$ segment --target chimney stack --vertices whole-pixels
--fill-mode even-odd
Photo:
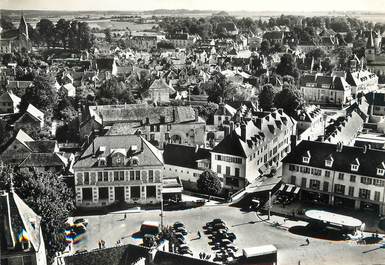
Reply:
[[[235,121],[230,121],[230,132],[231,132],[235,129],[234,122]]]
[[[246,124],[244,123],[242,123],[240,127],[241,129],[241,140],[245,142],[246,142]]]
[[[296,135],[291,135],[290,138],[290,152],[295,149],[295,148],[297,144],[297,139]]]
[[[336,151],[338,152],[342,152],[343,147],[343,143],[342,142],[338,142],[337,144],[337,148]]]
[[[363,154],[366,154],[368,147],[367,145],[364,145],[363,150]]]
[[[225,137],[229,135],[230,133],[230,126],[228,125],[223,125],[224,131],[224,135]]]

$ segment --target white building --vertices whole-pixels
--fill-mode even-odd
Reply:
[[[335,144],[307,141],[302,141],[283,161],[283,180],[287,183],[293,184],[301,187],[301,197],[304,199],[315,200],[332,205],[341,205],[347,208],[364,209],[371,208],[376,210],[380,214],[384,214],[385,210],[385,199],[384,195],[385,183],[384,179],[385,167],[385,151],[372,149],[365,147],[360,147],[344,146],[341,144]]]

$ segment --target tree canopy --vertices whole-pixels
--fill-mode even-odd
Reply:
[[[287,85],[284,85],[282,90],[277,93],[274,98],[274,106],[277,108],[282,108],[287,115],[292,116],[295,114],[296,110],[303,106],[304,102],[302,94],[295,86],[285,84]]]
[[[198,188],[203,192],[209,195],[217,195],[221,192],[222,186],[221,182],[219,178],[216,173],[210,170],[206,170],[200,175],[198,180],[197,183]]]
[[[47,260],[51,264],[57,251],[64,251],[66,244],[64,230],[64,226],[70,214],[74,209],[73,193],[62,180],[58,176],[51,173],[35,173],[27,171],[19,172],[15,172],[10,168],[5,168],[0,174],[0,189],[10,190],[10,174],[13,174],[13,179],[15,191],[33,211],[41,217],[41,225],[47,252]]]
[[[264,111],[268,111],[272,108],[274,107],[274,99],[278,89],[274,88],[271,84],[267,84],[262,87],[262,91],[260,93],[258,97],[259,105]]]

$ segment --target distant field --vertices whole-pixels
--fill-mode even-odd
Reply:
[[[89,20],[91,21],[86,21],[92,29],[93,28],[104,29],[109,28],[119,30],[124,30],[128,28],[132,31],[142,31],[150,29],[154,26],[158,25],[156,24],[138,24],[130,22],[121,21],[101,20]]]

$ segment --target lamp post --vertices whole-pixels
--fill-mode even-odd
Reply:
[[[163,231],[163,220],[164,216],[163,205],[163,195],[161,192],[161,202],[160,200],[161,204],[161,209],[160,218],[161,224],[160,222],[161,231]]]

